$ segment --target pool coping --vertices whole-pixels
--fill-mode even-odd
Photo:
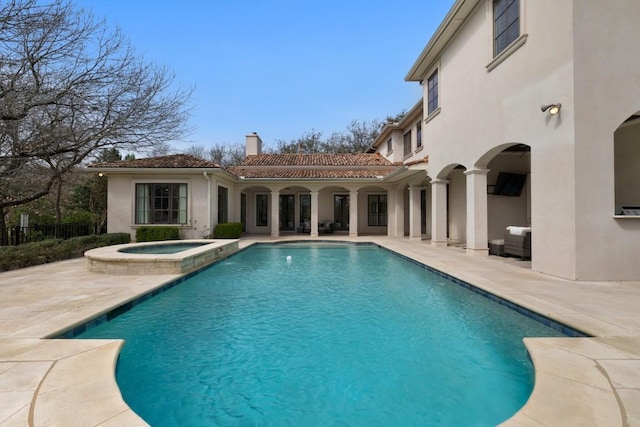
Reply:
[[[446,273],[456,271],[455,277],[529,309],[538,304],[536,311],[595,336],[591,338],[544,338],[524,339],[536,371],[536,381],[533,393],[523,408],[503,425],[626,425],[640,421],[640,380],[636,372],[640,365],[640,323],[616,321],[613,317],[622,314],[603,312],[604,316],[581,317],[570,304],[557,310],[535,293],[549,284],[550,290],[568,288],[580,292],[582,286],[593,293],[601,285],[609,297],[612,292],[606,286],[619,290],[616,284],[566,281],[512,266],[493,269],[488,259],[482,260],[405,239],[362,238],[354,239],[341,236],[336,240],[370,242]],[[114,380],[114,363],[120,346],[101,341],[101,352],[111,354],[112,358],[80,369],[82,378],[74,379],[77,375],[68,375],[73,360],[92,353],[86,349],[67,349],[79,340],[41,340],[62,323],[71,324],[70,320],[56,318],[57,321],[0,336],[0,379],[10,379],[4,384],[12,384],[10,372],[29,372],[39,378],[31,390],[9,390],[0,400],[4,404],[6,399],[31,396],[28,402],[5,418],[0,409],[0,423],[17,424],[16,420],[25,419],[31,425],[68,421],[70,402],[84,407],[73,419],[83,425],[123,425],[146,425],[132,410],[123,408],[120,395]],[[127,281],[140,284],[146,290],[126,289],[127,296],[114,295],[112,302],[119,298],[121,302],[138,296],[180,277],[182,275],[160,275],[134,278],[127,276]],[[13,274],[2,273],[1,278],[15,278],[16,286],[20,286],[20,277],[36,277],[48,269],[78,268],[80,264],[75,261],[31,269]],[[91,394],[77,395],[69,390],[95,390],[99,382],[112,398],[96,401],[88,398]],[[635,299],[640,282],[624,287]],[[492,278],[478,273],[483,265],[486,271],[497,271],[499,277]],[[76,320],[90,311],[76,309],[68,315]],[[243,249],[261,239],[245,239],[239,244]],[[630,300],[624,295],[614,301],[621,308]],[[105,372],[110,379],[98,381],[94,374]],[[37,371],[44,362],[51,366],[39,376]],[[502,275],[509,279],[509,286],[501,286]],[[576,299],[585,299],[586,294],[576,295]],[[92,276],[97,284],[102,278]],[[536,292],[526,292],[529,285]],[[80,288],[78,295],[89,291]],[[512,278],[524,281],[511,283]],[[2,366],[12,366],[4,372]],[[560,393],[566,398],[557,399]]]

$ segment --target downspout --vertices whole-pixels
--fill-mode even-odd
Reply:
[[[211,227],[211,180],[206,171],[203,171],[203,175],[204,177],[207,181],[207,218],[209,231],[208,235],[211,236],[213,232],[212,228]]]

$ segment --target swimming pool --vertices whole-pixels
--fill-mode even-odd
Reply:
[[[495,425],[511,416],[525,403],[533,386],[533,371],[520,338],[527,336],[559,336],[558,332],[464,288],[413,263],[374,246],[350,245],[315,246],[259,245],[243,251],[191,277],[178,286],[83,334],[82,338],[124,338],[126,342],[117,367],[117,379],[126,402],[151,425],[329,425]]]

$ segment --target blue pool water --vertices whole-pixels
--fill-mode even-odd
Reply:
[[[119,250],[118,252],[134,254],[173,254],[205,245],[209,243],[195,242],[188,243],[175,243],[165,244],[149,245],[131,246]]]
[[[527,336],[558,336],[559,333],[402,258],[374,246],[353,245],[316,247],[312,246],[262,245],[247,249],[203,271],[112,320],[87,331],[80,338],[124,338],[126,342],[118,362],[117,379],[126,402],[152,426],[244,426],[249,425],[346,426],[493,426],[510,417],[526,402],[533,386],[533,371],[521,338]]]

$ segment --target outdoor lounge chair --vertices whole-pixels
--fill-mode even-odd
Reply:
[[[300,225],[297,230],[298,233],[310,233],[311,231],[311,225],[309,220],[304,220],[300,222]]]
[[[320,222],[318,225],[318,233],[321,234],[329,233],[333,233],[334,229],[333,226],[333,222],[329,221],[323,221],[325,222]]]
[[[522,260],[531,258],[531,227],[522,227],[510,226],[505,229],[504,248],[504,255],[506,256],[510,255],[520,257]]]

